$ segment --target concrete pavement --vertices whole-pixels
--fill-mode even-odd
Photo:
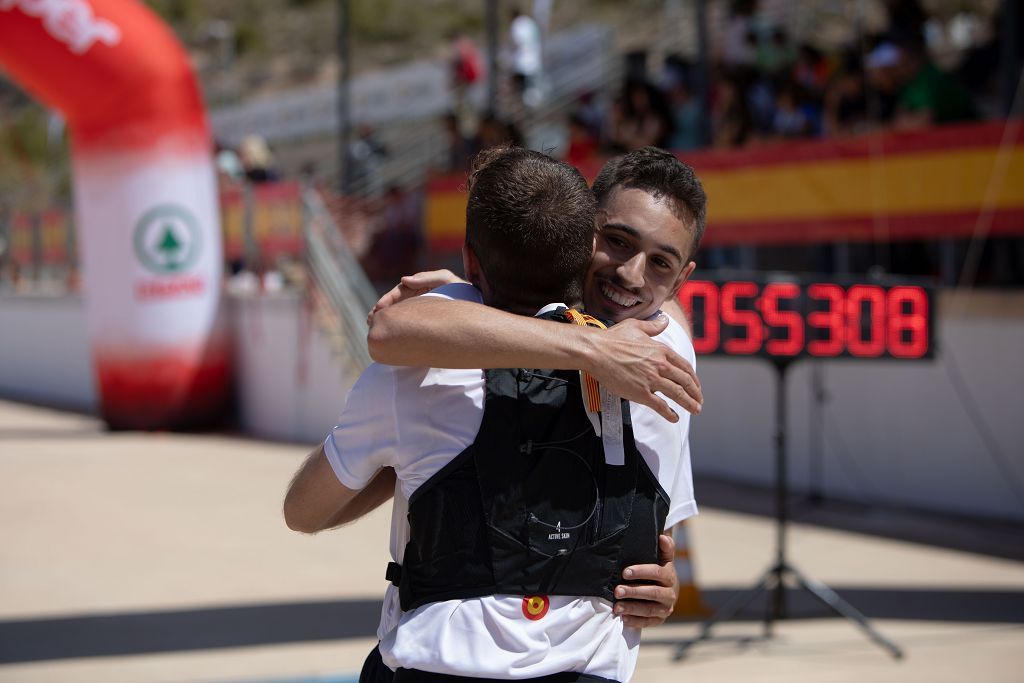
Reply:
[[[310,447],[215,435],[108,433],[93,418],[0,401],[0,681],[339,681],[352,680],[372,644],[387,558],[388,509],[379,510],[353,527],[306,538],[285,529],[279,507],[286,483]],[[805,524],[792,525],[790,560],[807,574],[829,584],[872,618],[875,626],[907,651],[903,661],[894,661],[847,621],[832,618],[805,595],[793,595],[792,612],[804,618],[779,623],[771,640],[762,639],[757,609],[715,630],[713,640],[696,645],[682,663],[669,660],[676,642],[697,632],[695,623],[673,624],[646,631],[635,681],[643,683],[678,681],[1020,681],[1024,661],[1024,562]],[[754,581],[771,559],[774,537],[770,518],[706,507],[689,528],[697,578],[708,602],[715,605]]]

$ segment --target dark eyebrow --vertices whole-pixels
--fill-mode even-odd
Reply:
[[[639,231],[632,226],[621,223],[609,222],[602,225],[602,229],[611,228],[627,233],[637,239],[641,239],[642,237]],[[658,243],[657,248],[675,257],[678,261],[682,262],[683,258],[681,252],[673,246],[668,244]]]

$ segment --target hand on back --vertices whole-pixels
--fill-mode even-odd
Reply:
[[[448,269],[421,272],[410,276],[401,277],[400,283],[380,298],[368,315],[367,324],[372,325],[374,315],[382,309],[408,299],[418,296],[443,285],[461,282],[465,282]]]
[[[623,578],[630,582],[616,587],[615,592],[616,600],[614,610],[628,627],[641,628],[660,625],[671,615],[679,592],[678,576],[674,566],[675,543],[667,531],[659,537],[659,564],[635,565],[626,568],[623,573]]]

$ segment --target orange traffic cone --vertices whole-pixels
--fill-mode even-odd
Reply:
[[[676,548],[675,553],[674,563],[680,587],[678,596],[671,617],[675,619],[688,618],[701,618],[710,616],[711,610],[704,605],[697,587],[691,561],[684,521],[673,527],[672,533]]]

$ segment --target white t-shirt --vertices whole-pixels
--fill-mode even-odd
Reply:
[[[608,601],[593,597],[550,596],[550,608],[542,619],[530,620],[524,617],[522,596],[492,596],[430,603],[404,614],[400,609],[397,588],[388,584],[378,634],[383,661],[393,669],[400,667],[458,675],[508,679],[530,678],[571,670],[620,681],[629,680],[635,668],[640,631],[624,627]],[[475,440],[482,420],[485,382],[482,370],[395,367],[372,363],[353,386],[338,424],[325,441],[325,453],[340,482],[350,489],[363,489],[381,467],[394,466],[398,477],[392,514],[391,555],[400,564],[410,535],[407,518],[408,500],[413,492]],[[672,425],[646,406],[630,405],[637,448],[671,499],[666,527],[695,514],[688,444],[689,414],[669,400],[681,419]],[[658,338],[692,363],[695,359],[690,339],[674,320]],[[448,285],[430,295],[481,302],[480,293],[469,285]]]

